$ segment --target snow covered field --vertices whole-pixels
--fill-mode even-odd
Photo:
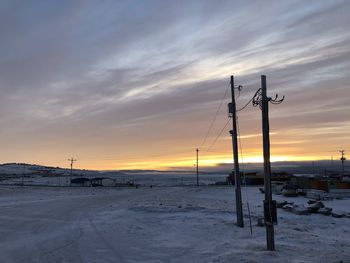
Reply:
[[[350,262],[350,218],[336,218],[315,214],[305,216],[297,215],[278,209],[279,224],[276,228],[276,252],[265,251],[265,228],[256,226],[257,217],[262,215],[262,205],[263,196],[256,187],[248,187],[243,193],[246,216],[245,220],[246,228],[239,228],[233,224],[236,218],[234,211],[234,191],[232,187],[172,187],[106,188],[20,187],[0,186],[0,193],[0,262],[182,262]],[[350,212],[350,200],[335,200],[326,202],[327,206]],[[249,221],[246,207],[247,195],[252,209],[253,235],[250,234]],[[289,200],[299,203],[307,203],[304,197],[292,198],[273,196],[277,200]]]

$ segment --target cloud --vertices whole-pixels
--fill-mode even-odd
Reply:
[[[244,105],[260,85],[260,74],[268,75],[269,94],[277,93],[286,95],[286,101],[281,105],[271,108],[271,127],[276,133],[277,147],[285,147],[285,143],[277,138],[292,142],[304,141],[316,144],[308,133],[325,125],[341,129],[341,123],[350,121],[343,113],[349,111],[346,99],[350,95],[347,86],[350,80],[347,73],[350,65],[349,34],[347,29],[350,23],[346,10],[350,4],[346,1],[334,1],[330,3],[315,1],[270,2],[252,1],[191,1],[168,2],[160,1],[137,2],[131,1],[44,1],[30,1],[24,2],[2,1],[0,10],[0,88],[3,94],[0,98],[0,122],[3,128],[1,142],[9,148],[17,138],[24,148],[18,147],[2,158],[14,160],[20,150],[24,159],[29,159],[37,144],[51,154],[58,143],[62,145],[55,155],[65,155],[65,151],[74,152],[78,144],[82,149],[77,152],[82,155],[110,155],[116,147],[129,154],[150,149],[159,152],[164,146],[176,150],[195,148],[205,134],[215,111],[228,85],[230,74],[236,74],[236,83],[243,84],[244,88],[238,100],[238,105]],[[260,114],[258,109],[249,107],[240,116],[242,132],[248,135],[260,133]],[[208,141],[210,144],[227,119],[227,96]],[[259,145],[257,137],[244,143],[255,152]],[[217,150],[226,151],[230,147],[225,140],[218,140]],[[317,140],[322,140],[326,135],[317,134]],[[344,137],[342,131],[338,135]]]

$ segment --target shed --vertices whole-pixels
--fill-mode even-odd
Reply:
[[[72,186],[91,186],[91,182],[90,179],[82,177],[78,178],[71,179],[70,184]]]
[[[94,186],[115,186],[115,180],[108,177],[96,177],[91,179],[91,185]]]

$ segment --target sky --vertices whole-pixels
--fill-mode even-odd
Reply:
[[[68,158],[76,158],[75,168],[107,170],[112,169],[169,169],[182,166],[192,168],[195,162],[195,149],[199,147],[200,165],[213,165],[232,162],[232,145],[229,131],[232,124],[228,123],[227,104],[230,100],[229,75],[235,75],[235,83],[243,86],[237,101],[238,108],[246,104],[260,86],[260,75],[267,75],[268,96],[285,95],[285,101],[279,105],[270,105],[271,161],[339,159],[341,148],[350,153],[350,87],[350,1],[276,1],[151,1],[77,1],[34,1],[1,0],[0,5],[0,163],[21,162],[68,167]],[[244,162],[262,161],[261,110],[250,105],[238,114],[241,152],[240,159]],[[218,114],[206,139],[205,138],[217,110]]]

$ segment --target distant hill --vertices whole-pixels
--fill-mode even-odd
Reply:
[[[308,161],[294,161],[275,162],[271,163],[273,172],[279,172],[283,171],[291,173],[314,173],[322,174],[326,172],[341,172],[341,165],[340,161],[336,160],[332,162],[329,160],[314,161],[316,162]],[[5,163],[0,165],[0,175],[22,175],[24,174],[29,175],[33,174],[60,175],[70,175],[70,169],[68,168],[53,167],[34,164],[18,163]],[[73,169],[73,173],[76,175],[82,175],[97,176],[102,174],[106,176],[111,175],[122,175],[129,174],[127,175],[138,174],[140,175],[145,174],[152,175],[171,174],[192,173],[196,172],[188,167],[169,167],[169,169],[164,171],[158,170],[144,170],[140,169],[126,170],[111,170],[101,171],[81,169]],[[227,163],[219,164],[217,166],[207,167],[200,166],[200,174],[228,174],[233,168],[233,164]],[[263,163],[246,163],[244,164],[240,164],[240,169],[243,171],[254,172],[252,171],[262,172],[263,168]],[[349,170],[347,166],[345,170]]]
[[[65,175],[70,174],[70,169],[57,167],[44,166],[35,164],[17,163],[6,163],[4,164],[0,164],[0,174],[5,175],[20,175],[27,174],[25,175],[36,174],[44,174],[61,175]],[[89,170],[73,169],[73,173],[76,174],[95,174],[100,173],[97,171]]]

